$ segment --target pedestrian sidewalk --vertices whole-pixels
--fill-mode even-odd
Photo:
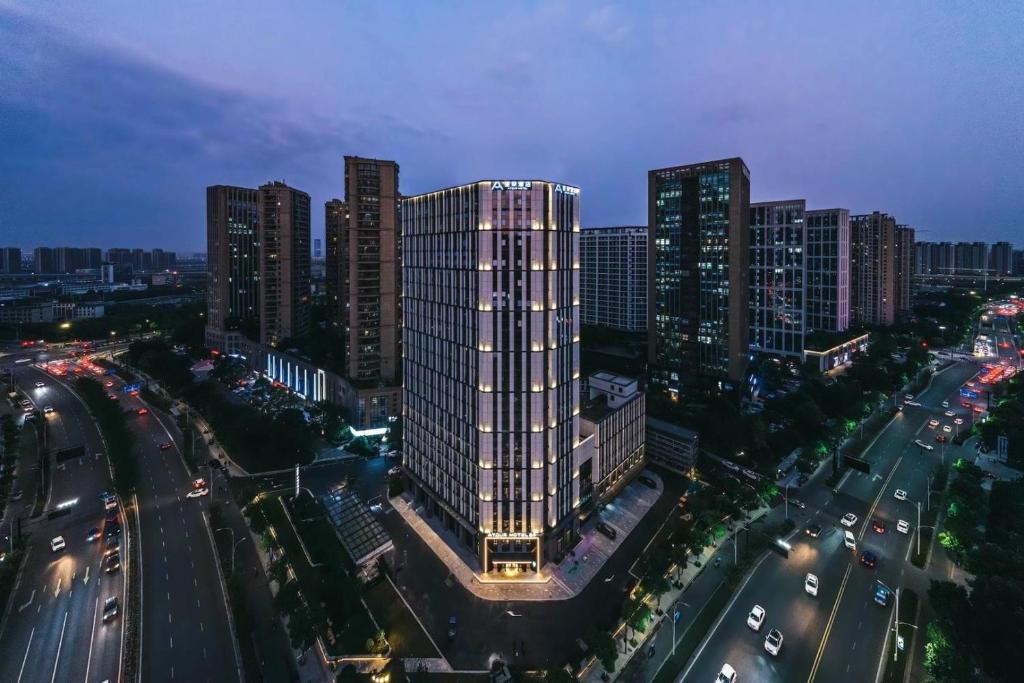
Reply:
[[[672,588],[658,599],[649,595],[645,601],[655,616],[662,605],[669,607],[683,601],[684,596],[698,578],[704,576],[707,571],[720,569],[715,563],[715,557],[724,557],[729,553],[721,554],[724,547],[734,540],[735,533],[768,514],[772,509],[764,505],[733,522],[736,532],[720,540],[715,545],[706,547],[699,556],[690,558],[685,568],[680,572],[677,567],[674,572],[678,578],[672,582]],[[619,651],[615,672],[610,673],[609,680],[615,681],[622,675],[624,680],[630,680],[624,674],[640,675],[642,681],[647,674],[631,670],[630,664],[635,653],[646,650],[655,638],[667,639],[666,645],[655,649],[656,658],[642,663],[647,673],[658,670],[671,653],[671,636],[660,635],[672,630],[670,610],[666,609],[666,614],[653,618],[646,631],[631,639],[626,637],[630,630],[624,621],[611,633],[617,641],[621,642],[624,649]],[[602,681],[603,668],[595,658],[589,662],[578,678],[582,683],[598,683]],[[698,614],[702,604],[685,604],[685,611],[691,615]],[[676,634],[677,640],[685,633],[687,624],[681,622]],[[701,599],[706,600],[713,591],[713,587]],[[730,557],[722,564],[728,564]]]

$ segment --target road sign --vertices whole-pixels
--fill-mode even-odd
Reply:
[[[679,610],[675,610],[673,614],[673,619],[674,623],[679,621],[681,617],[681,613]]]
[[[843,464],[853,469],[869,474],[871,469],[870,463],[862,459],[847,455],[843,455]]]
[[[901,635],[897,635],[897,648],[899,651],[903,651],[905,646],[904,637]]]
[[[1007,462],[1008,458],[1008,437],[1004,435],[999,435],[997,438],[997,459],[1001,462]]]

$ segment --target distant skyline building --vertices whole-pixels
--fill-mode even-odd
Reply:
[[[920,275],[954,275],[954,245],[950,242],[936,242],[918,241],[914,245],[915,255],[914,273]]]
[[[322,243],[320,238],[315,238],[313,241],[313,258],[318,259],[322,258]]]
[[[997,276],[1011,275],[1013,272],[1013,247],[1009,242],[1001,241],[992,244],[989,250],[989,261],[988,265],[990,275]]]
[[[742,159],[734,158],[648,171],[648,328],[650,332],[648,354],[652,380],[674,392],[699,376],[741,381],[749,355],[749,265],[750,173]]]
[[[896,220],[887,214],[876,211],[870,214],[850,216],[851,244],[851,320],[856,323],[886,326],[894,324],[896,317],[895,271],[896,267]]]
[[[988,245],[983,242],[957,242],[954,247],[954,263],[955,273],[959,275],[982,275],[988,266]]]
[[[805,326],[807,331],[843,332],[849,327],[850,309],[850,243],[849,210],[841,208],[809,210],[805,213],[806,243],[806,273],[805,277],[806,319]]]
[[[593,438],[580,439],[579,278],[579,190],[571,185],[538,180],[486,180],[403,198],[401,211],[403,307],[403,458],[416,500],[478,554],[483,572],[531,573],[568,552],[578,539],[581,464],[592,457]]]
[[[259,187],[260,247],[260,342],[273,346],[286,339],[307,336],[310,328],[311,280],[310,253],[310,195],[278,181],[273,181]]]
[[[895,232],[894,272],[894,314],[898,320],[906,320],[912,313],[912,278],[914,270],[915,238],[915,230],[907,225],[897,225]]]
[[[597,227],[585,228],[580,232],[581,276],[580,280],[581,324],[606,327],[625,331],[638,332],[647,330],[647,301],[648,233],[647,226],[624,226],[620,227]]]
[[[22,252],[20,248],[16,247],[4,247],[0,249],[0,274],[18,274],[22,272],[22,267],[21,263],[22,257]]]
[[[347,309],[346,302],[342,300],[342,292],[348,288],[342,284],[346,276],[348,266],[347,259],[347,240],[342,240],[342,235],[347,235],[347,227],[349,219],[347,204],[340,199],[333,198],[325,202],[325,239],[326,243],[325,264],[325,281],[329,321],[343,330],[347,326],[346,313]]]
[[[754,203],[750,204],[750,321],[749,344],[751,350],[773,355],[802,357],[806,330],[806,298],[805,294],[806,254],[805,199]]]
[[[259,192],[254,189],[230,186],[216,185],[207,188],[207,256],[208,278],[206,345],[213,349],[230,353],[237,352],[240,333],[255,340],[259,335],[260,245],[259,212]],[[131,264],[131,253],[127,256]]]

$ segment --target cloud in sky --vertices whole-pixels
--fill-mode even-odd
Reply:
[[[821,7],[803,2],[701,4],[656,2],[391,3],[208,3],[192,0],[157,5],[117,0],[96,4],[51,0],[14,5],[0,4],[0,242],[204,249],[206,185],[220,183],[252,185],[279,178],[310,193],[316,205],[342,192],[342,159],[346,153],[398,160],[403,192],[410,194],[486,177],[545,177],[582,186],[584,225],[635,224],[646,221],[646,170],[739,154],[751,169],[754,200],[805,197],[811,206],[845,206],[856,212],[878,209],[925,230],[921,238],[1018,239],[1024,145],[1024,37],[1010,28],[1024,24],[1024,8],[1007,2],[967,14],[925,2]],[[322,211],[316,210],[313,232],[322,232]]]

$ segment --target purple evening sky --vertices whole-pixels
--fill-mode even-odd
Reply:
[[[1011,240],[1024,247],[1024,2],[905,2],[327,2],[58,2],[0,2],[0,245],[158,246],[183,251],[205,250],[205,185],[223,183],[251,186],[279,178],[313,195],[315,237],[323,234],[323,201],[342,194],[342,155],[349,154],[395,159],[401,164],[401,190],[408,195],[481,178],[549,178],[582,187],[584,225],[646,223],[646,170],[739,154],[751,169],[754,201],[803,197],[811,208],[843,206],[857,213],[880,209],[921,230],[919,239]]]

